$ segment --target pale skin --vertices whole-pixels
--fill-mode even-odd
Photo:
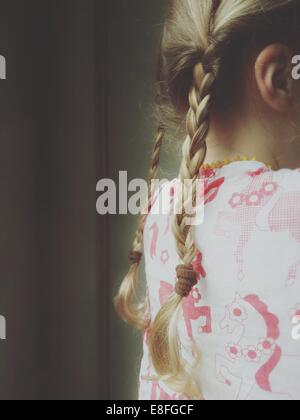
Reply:
[[[210,132],[207,140],[208,150],[205,162],[209,163],[228,159],[234,159],[238,156],[254,157],[259,161],[271,166],[275,170],[286,168],[294,169],[300,167],[300,82],[292,79],[292,60],[293,54],[287,46],[280,44],[274,44],[267,47],[251,60],[246,77],[245,91],[237,112],[230,116],[212,115]]]

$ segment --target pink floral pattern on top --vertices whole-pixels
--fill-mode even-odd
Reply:
[[[194,380],[200,385],[205,400],[300,400],[300,341],[293,339],[292,331],[295,317],[300,318],[300,170],[283,170],[275,172],[258,162],[237,162],[219,169],[201,171],[200,175],[204,181],[204,196],[205,216],[203,224],[193,228],[194,239],[198,250],[193,265],[199,274],[199,280],[188,298],[182,300],[182,317],[177,323],[185,361],[192,363],[193,345],[199,347],[201,364],[193,369]],[[176,266],[180,263],[172,230],[172,209],[176,192],[177,179],[161,188],[159,194],[170,202],[170,215],[159,215],[155,208],[158,199],[154,203],[145,228],[146,273],[150,315],[152,320],[174,291],[176,279]],[[141,366],[139,393],[139,399],[162,400],[178,400],[187,398],[175,392],[157,378],[149,353],[148,340],[150,329],[144,335],[144,353]]]

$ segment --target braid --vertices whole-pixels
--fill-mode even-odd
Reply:
[[[187,115],[187,136],[183,146],[183,158],[180,170],[180,179],[183,183],[187,180],[192,180],[191,187],[188,192],[183,188],[179,189],[179,196],[180,210],[174,219],[173,230],[177,245],[177,251],[186,271],[190,275],[191,265],[195,257],[195,247],[190,226],[187,223],[187,216],[181,202],[186,202],[186,192],[189,200],[195,201],[197,190],[196,186],[200,169],[204,162],[207,151],[206,141],[210,126],[210,114],[213,94],[218,74],[216,66],[206,73],[203,64],[198,64],[194,70],[194,84],[189,94],[189,102],[190,108]],[[182,359],[177,327],[182,308],[182,299],[187,296],[186,287],[183,287],[183,294],[174,293],[166,304],[162,307],[153,324],[150,340],[150,346],[152,361],[155,369],[162,379],[174,389],[185,393],[194,398],[199,398],[199,388],[192,379],[191,370],[194,366],[188,366]],[[199,360],[199,353],[192,341],[193,352],[196,364]],[[186,286],[187,278],[181,279],[177,278]],[[180,284],[177,290],[181,290]]]
[[[159,166],[161,149],[165,130],[163,126],[159,124],[154,143],[151,167],[149,177],[149,193],[146,207],[146,211],[140,214],[133,244],[132,252],[129,257],[130,263],[130,268],[128,273],[122,283],[118,294],[115,300],[115,305],[118,312],[122,319],[139,329],[144,330],[147,326],[149,322],[147,315],[148,310],[146,301],[140,304],[137,303],[137,289],[139,277],[139,266],[142,258],[143,238],[144,229],[148,214],[151,209],[155,183],[151,182],[157,177]]]
[[[212,92],[216,78],[212,73],[205,74],[199,90],[197,86],[197,77],[199,77],[199,69],[203,72],[203,65],[198,65],[195,70],[195,78],[196,84],[191,90],[189,97],[190,107],[187,117],[187,128],[188,134],[183,146],[183,158],[180,173],[180,178],[183,184],[188,179],[192,180],[192,190],[188,192],[190,196],[191,200],[195,201],[196,185],[200,169],[205,159],[207,150],[206,140],[210,124],[209,113],[210,109]],[[189,227],[185,224],[186,215],[183,208],[175,218],[173,226],[173,229],[177,243],[177,250],[179,256],[185,264],[189,264],[193,261],[195,248],[193,241],[190,241],[189,232]],[[181,204],[185,197],[181,197],[178,202]]]
[[[147,203],[146,210],[140,215],[133,245],[133,250],[135,251],[142,252],[143,238],[144,229],[147,217],[151,209],[155,185],[152,181],[156,179],[158,174],[160,159],[160,153],[165,132],[164,127],[160,125],[157,130],[157,134],[154,143],[152,154],[152,160],[150,172],[148,180],[149,189],[148,190],[148,199]]]

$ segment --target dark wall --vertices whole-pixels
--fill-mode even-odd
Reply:
[[[145,176],[148,171],[153,129],[152,104],[156,49],[166,0],[0,0],[0,53],[7,58],[7,81],[0,81],[0,171],[1,193],[0,220],[0,314],[7,318],[7,341],[0,341],[0,399],[123,399],[136,398],[138,369],[140,353],[140,336],[125,326],[116,318],[111,302],[127,266],[127,259],[135,221],[132,217],[115,217],[108,220],[97,215],[95,210],[96,196],[95,187],[98,179],[109,176],[116,178],[119,170],[129,170],[129,177]]]
[[[97,177],[97,155],[105,145],[95,137],[100,130],[100,119],[96,118],[95,57],[95,3],[90,0],[25,0],[1,0],[0,27],[0,50],[7,60],[7,80],[0,83],[0,137],[1,151],[0,176],[1,182],[0,247],[0,311],[7,319],[7,340],[0,343],[0,399],[57,398],[91,398],[104,397],[107,392],[105,380],[101,385],[101,366],[99,355],[105,360],[100,336],[104,330],[97,308],[101,305],[100,280],[97,269],[99,263],[96,246],[98,234],[95,210],[95,181]]]

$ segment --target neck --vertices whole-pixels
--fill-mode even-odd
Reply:
[[[247,124],[246,123],[232,122],[221,123],[214,120],[211,124],[210,132],[207,141],[208,148],[205,163],[217,162],[215,161],[233,160],[238,156],[246,156],[250,158],[255,157],[256,160],[276,170],[282,168],[282,163],[279,158],[279,153],[275,149],[276,142],[269,132],[260,125],[257,121],[253,120]]]
[[[205,161],[206,165],[207,164],[220,161],[221,162],[229,160],[230,161],[238,160],[239,156],[243,160],[256,160],[263,163],[267,166],[269,166],[276,170],[280,169],[282,166],[275,158],[266,151],[256,149],[256,148],[235,147],[227,148],[221,145],[212,145],[208,141],[208,149]]]

